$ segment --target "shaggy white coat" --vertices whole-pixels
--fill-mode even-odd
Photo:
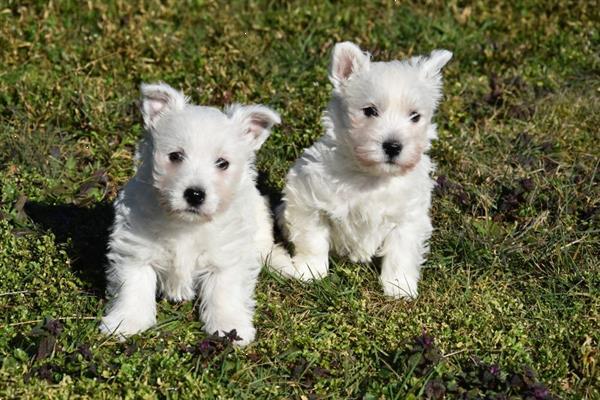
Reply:
[[[101,331],[123,337],[146,330],[156,323],[156,292],[173,301],[192,300],[198,293],[201,298],[200,315],[207,333],[221,333],[235,329],[242,340],[235,344],[244,345],[254,340],[256,331],[253,325],[254,291],[261,264],[269,258],[274,262],[290,265],[289,254],[273,244],[271,215],[266,202],[255,187],[254,153],[269,135],[272,125],[281,122],[278,114],[266,107],[233,105],[222,112],[214,108],[189,105],[184,95],[165,84],[142,85],[141,107],[146,133],[138,148],[139,166],[135,175],[120,193],[114,205],[116,216],[109,243],[108,291],[112,298],[101,324]],[[202,204],[194,208],[183,196],[187,188],[202,189],[206,195]]]
[[[405,61],[375,62],[355,44],[346,42],[335,45],[330,68],[330,79],[334,86],[332,99],[322,121],[326,131],[319,141],[305,151],[288,173],[283,204],[278,213],[278,221],[295,248],[292,267],[286,266],[276,270],[287,276],[308,280],[321,278],[327,274],[329,265],[328,256],[330,249],[354,262],[368,262],[375,256],[382,256],[380,280],[385,294],[397,298],[414,298],[417,294],[417,285],[432,229],[429,212],[434,182],[430,176],[435,166],[425,153],[430,147],[430,141],[436,137],[436,127],[431,120],[441,95],[441,69],[450,59],[453,54],[445,50],[435,50],[427,57],[415,57]],[[385,142],[400,143],[401,151],[392,160],[382,147]]]

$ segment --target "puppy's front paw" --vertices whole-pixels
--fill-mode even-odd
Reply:
[[[381,276],[380,281],[385,295],[398,299],[412,300],[416,298],[418,293],[418,278],[408,276],[402,274],[392,277],[387,277]]]
[[[301,254],[299,254],[293,257],[293,277],[305,281],[310,281],[324,278],[328,272],[328,256],[321,257],[317,256],[308,256]]]
[[[221,336],[229,334],[233,330],[235,329],[237,337],[241,339],[232,341],[235,347],[243,347],[251,343],[255,340],[256,333],[256,329],[252,325],[244,324],[238,324],[238,326],[228,324],[223,326],[223,328],[219,328],[212,326],[205,326],[204,329],[207,333],[212,334],[216,333]]]
[[[132,335],[146,330],[155,324],[155,318],[143,318],[138,315],[132,316],[126,316],[119,314],[110,313],[103,318],[99,327],[101,332],[107,335],[114,335],[121,341]]]
[[[256,329],[252,326],[246,326],[248,327],[243,327],[239,329],[236,329],[237,335],[240,339],[233,342],[233,345],[237,347],[243,347],[249,344],[255,340],[256,333]]]

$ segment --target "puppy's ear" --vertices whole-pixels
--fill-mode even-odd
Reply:
[[[179,91],[164,83],[160,82],[155,84],[142,84],[140,89],[141,91],[141,102],[140,106],[145,126],[147,128],[153,127],[161,117],[170,112],[183,109],[187,101],[186,97]]]
[[[268,107],[261,105],[253,105],[245,106],[238,104],[234,104],[226,108],[225,112],[232,121],[241,125],[243,129],[243,135],[245,140],[249,140],[254,151],[258,150],[270,134],[272,126],[281,122],[280,115]]]
[[[332,58],[330,66],[329,77],[335,88],[338,88],[354,74],[360,71],[368,70],[370,63],[370,54],[363,52],[356,44],[349,42],[342,42],[335,45],[332,54]]]
[[[449,62],[453,55],[451,51],[445,50],[434,50],[421,64],[421,69],[422,73],[425,78],[435,78],[439,77],[440,72],[443,67]]]

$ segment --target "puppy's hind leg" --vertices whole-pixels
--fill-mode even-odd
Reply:
[[[194,285],[193,268],[197,260],[192,256],[194,255],[187,254],[183,251],[176,252],[172,267],[167,273],[162,273],[160,282],[162,293],[170,300],[176,302],[191,300],[196,296]]]
[[[418,221],[405,223],[391,232],[385,240],[381,251],[383,258],[380,279],[384,292],[388,296],[396,298],[413,299],[417,297],[421,265],[428,249],[426,245],[432,230],[429,218],[425,216]]]
[[[292,260],[293,264],[293,269],[279,271],[284,275],[300,279],[306,281],[310,281],[316,279],[320,279],[327,275],[329,267],[328,255],[329,251],[330,229],[318,210],[305,208],[289,204],[282,210],[284,229],[290,241],[294,244],[295,250],[295,254]]]

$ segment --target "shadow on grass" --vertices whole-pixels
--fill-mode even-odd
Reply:
[[[261,194],[269,199],[269,203],[272,211],[273,211],[275,207],[282,203],[282,195],[281,191],[272,185],[269,181],[269,177],[267,172],[262,171],[258,171],[258,175],[256,181],[256,186]]]
[[[27,215],[38,225],[53,232],[58,242],[67,244],[67,253],[72,262],[73,271],[89,285],[90,290],[96,297],[103,297],[106,288],[105,275],[106,255],[109,231],[114,217],[113,209],[111,203],[100,203],[88,208],[69,204],[51,205],[34,202],[26,202],[24,209]]]
[[[269,202],[269,207],[272,214],[274,225],[274,233],[275,241],[283,244],[289,246],[284,237],[278,225],[275,220],[276,213],[275,212],[277,207],[282,204],[282,200],[283,196],[281,191],[272,185],[269,181],[267,172],[259,171],[258,173],[256,185],[261,195],[267,197]]]

